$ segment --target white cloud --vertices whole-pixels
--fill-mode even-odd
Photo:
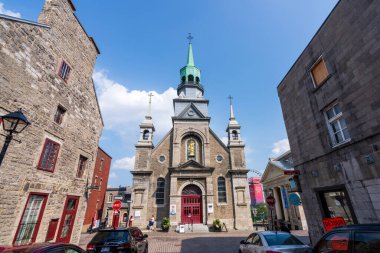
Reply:
[[[10,10],[8,10],[4,8],[4,5],[1,1],[0,3],[0,14],[2,14],[15,17],[20,18],[21,18],[21,13],[17,12],[14,12]]]
[[[273,156],[277,156],[282,154],[287,151],[290,150],[289,142],[287,138],[283,139],[274,143],[273,144],[272,154]]]
[[[148,110],[148,103],[149,99],[148,95],[151,91],[154,96],[152,99],[152,116],[156,131],[156,133],[160,136],[168,132],[172,125],[171,118],[173,111],[172,101],[177,95],[176,90],[171,87],[162,93],[159,93],[155,91],[137,90],[129,90],[127,87],[108,78],[104,71],[95,71],[93,77],[97,91],[100,106],[105,124],[105,128],[117,131],[119,133],[130,136],[139,133],[139,125],[144,118]]]
[[[228,137],[224,136],[221,138],[221,140],[226,146],[228,143]]]
[[[110,180],[111,179],[113,179],[117,178],[117,174],[115,172],[111,172],[109,175]]]
[[[131,157],[126,157],[116,160],[113,164],[113,168],[118,169],[129,170],[133,170],[135,162],[135,156]]]

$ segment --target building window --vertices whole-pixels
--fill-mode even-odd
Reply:
[[[234,140],[238,140],[238,134],[236,130],[233,130],[232,133],[232,139]]]
[[[194,76],[192,75],[188,75],[188,82],[194,82]]]
[[[319,196],[321,200],[322,206],[322,210],[324,213],[324,217],[328,218],[343,217],[346,223],[347,224],[351,224],[355,223],[353,213],[351,207],[350,202],[344,189],[333,190],[323,191],[319,192]]]
[[[99,171],[102,171],[103,167],[104,160],[102,157],[100,163],[99,167]]]
[[[30,194],[20,222],[18,227],[14,241],[13,245],[23,245],[30,244],[35,242],[39,227],[42,217],[46,202],[47,198],[47,194]]]
[[[332,143],[333,146],[348,141],[350,139],[346,123],[343,117],[342,118],[343,115],[340,107],[339,104],[335,104],[327,109],[325,112],[326,119],[328,123],[328,128]]]
[[[104,180],[100,179],[99,187],[99,191],[101,191],[102,183],[102,181]]]
[[[59,71],[59,75],[66,83],[68,79],[69,77],[69,73],[70,75],[71,70],[70,66],[64,61],[63,60]]]
[[[61,124],[63,119],[63,117],[66,111],[66,109],[59,105],[58,106],[55,113],[54,118],[54,122],[58,124]]]
[[[226,191],[225,178],[223,177],[219,177],[218,180],[218,202],[220,203],[224,203],[228,202],[226,200]]]
[[[49,139],[46,139],[45,142],[38,166],[38,169],[46,171],[53,172],[54,170],[59,151],[61,145]]]
[[[98,176],[95,176],[94,185],[96,185],[98,178]]]
[[[149,131],[148,130],[144,130],[143,135],[143,140],[148,140],[149,138]]]
[[[328,77],[329,74],[325,63],[323,58],[321,57],[313,66],[310,72],[315,86],[316,87],[320,86]]]
[[[83,176],[86,166],[87,160],[87,158],[81,155],[80,156],[78,166],[77,173],[77,177],[80,178]]]
[[[108,197],[108,203],[112,203],[113,201],[113,195],[111,192]]]
[[[165,179],[161,178],[158,178],[157,181],[156,198],[156,204],[164,204],[164,199],[165,183]]]

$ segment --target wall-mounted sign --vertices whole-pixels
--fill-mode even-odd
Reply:
[[[301,200],[299,195],[296,193],[290,193],[288,199],[289,197],[289,201],[291,205],[298,206],[301,204]]]
[[[209,214],[214,212],[213,208],[213,204],[212,203],[208,203],[210,204],[207,204],[207,209]]]
[[[287,193],[285,187],[281,187],[282,197],[283,197],[284,205],[285,208],[289,208],[287,196]]]
[[[141,217],[141,210],[135,210],[135,214],[134,217],[137,218]]]
[[[285,170],[284,173],[284,175],[300,175],[300,171],[298,170]]]
[[[175,215],[176,213],[176,205],[170,205],[170,213],[171,215]]]

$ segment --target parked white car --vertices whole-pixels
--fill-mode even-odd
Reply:
[[[240,244],[239,253],[285,253],[283,252],[291,253],[312,253],[311,247],[307,246],[294,236],[292,234],[285,232],[267,231],[251,233],[246,239],[241,241]]]

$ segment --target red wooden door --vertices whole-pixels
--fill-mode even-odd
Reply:
[[[66,201],[64,208],[58,233],[56,241],[58,242],[69,243],[70,241],[71,236],[77,210],[79,202],[79,197],[75,196],[67,196]]]
[[[195,185],[189,185],[184,188],[182,192],[181,203],[181,223],[189,224],[190,223],[202,223],[202,193],[199,187]]]
[[[202,223],[202,209],[201,196],[199,195],[186,195],[182,196],[182,209],[181,222],[186,224],[193,223]]]

